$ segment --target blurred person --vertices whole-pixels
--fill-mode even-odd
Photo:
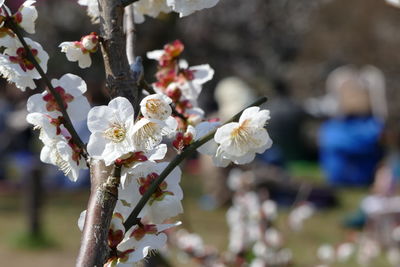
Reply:
[[[326,86],[327,86],[328,95],[335,100],[334,116],[322,125],[319,133],[320,161],[322,167],[327,177],[329,183],[335,186],[363,186],[370,185],[373,181],[376,168],[378,163],[382,158],[383,154],[380,142],[380,138],[382,134],[387,113],[387,108],[385,94],[385,83],[383,74],[380,70],[372,66],[365,66],[359,70],[351,66],[343,66],[333,71],[328,77]]]
[[[286,165],[287,161],[303,159],[305,158],[306,149],[304,145],[302,133],[302,128],[304,124],[305,114],[302,107],[295,101],[291,98],[291,91],[286,82],[280,79],[275,79],[273,82],[273,89],[275,93],[274,97],[269,100],[264,106],[270,110],[271,114],[271,118],[268,122],[267,128],[272,140],[274,142],[271,148],[267,150],[262,154],[257,157],[264,162],[277,166],[282,167]]]

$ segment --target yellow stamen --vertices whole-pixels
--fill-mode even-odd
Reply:
[[[114,123],[104,132],[104,136],[108,139],[116,143],[122,142],[125,139],[126,135],[126,130],[124,126],[120,124]]]

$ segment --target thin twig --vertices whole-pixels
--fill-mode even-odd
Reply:
[[[138,0],[121,0],[121,3],[123,7],[125,7],[131,4],[140,1]]]
[[[182,153],[176,156],[167,166],[162,172],[157,179],[151,185],[148,190],[144,193],[139,201],[127,219],[124,224],[125,229],[128,230],[137,223],[139,214],[147,202],[159,186],[174,169],[177,166],[186,158],[195,152],[197,148],[201,146],[213,138],[216,131],[217,130],[213,130],[206,135],[200,139],[194,142],[185,149],[184,149]],[[254,106],[258,106],[262,104],[267,101],[267,97],[262,97],[250,105],[249,107]],[[243,110],[224,123],[229,123],[238,120],[241,115]]]
[[[31,49],[24,39],[24,38],[18,26],[14,21],[13,17],[8,17],[6,24],[17,36],[24,48],[27,53],[27,58],[34,66],[47,86],[49,93],[53,95],[60,110],[62,114],[64,119],[63,123],[65,127],[69,132],[74,143],[79,146],[82,150],[82,155],[87,158],[86,146],[80,138],[75,129],[68,114],[64,105],[64,101],[62,99],[60,95],[54,88],[51,83],[49,79],[32,53]],[[36,85],[39,83],[35,83]]]
[[[133,5],[129,5],[131,6],[126,6],[124,10],[125,16],[125,23],[124,25],[126,37],[126,49],[127,57],[129,65],[131,65],[135,63],[134,43],[135,43],[135,34],[134,13],[134,9]]]

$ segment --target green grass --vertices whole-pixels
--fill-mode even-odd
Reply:
[[[5,259],[12,258],[7,267],[32,266],[48,267],[53,266],[61,267],[73,266],[78,252],[80,239],[80,232],[77,226],[77,220],[81,211],[85,208],[88,196],[87,192],[70,193],[54,192],[46,195],[42,215],[42,222],[43,236],[35,239],[26,234],[26,217],[24,213],[24,202],[22,193],[16,193],[5,195],[0,195],[0,257]],[[349,238],[350,232],[342,228],[341,224],[344,217],[351,212],[356,210],[361,199],[368,193],[366,189],[337,191],[341,204],[336,208],[317,212],[313,217],[306,222],[303,230],[297,233],[289,233],[286,224],[288,211],[281,209],[278,228],[282,230],[285,236],[286,246],[292,249],[294,256],[294,266],[307,267],[316,265],[316,250],[321,244],[326,243],[334,245],[344,241]],[[210,211],[200,210],[197,199],[202,195],[201,177],[197,176],[185,176],[182,180],[185,194],[184,203],[185,214],[178,218],[183,221],[183,228],[199,233],[207,244],[217,247],[221,251],[226,250],[228,239],[228,230],[225,219],[225,208]],[[321,173],[315,164],[299,163],[290,166],[291,173],[300,181],[308,181],[314,183],[322,183]],[[385,259],[381,257],[370,266],[382,267],[389,266]],[[189,266],[188,264],[178,264],[174,254],[170,255],[175,266]],[[352,267],[357,265],[353,261],[347,264],[335,265],[341,267]],[[190,266],[196,266],[193,262]]]

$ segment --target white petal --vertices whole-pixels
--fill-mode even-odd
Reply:
[[[85,210],[81,212],[78,220],[78,226],[81,232],[82,231],[83,231],[85,221],[86,217],[87,210]]]
[[[76,97],[72,102],[68,103],[67,113],[68,113],[72,121],[82,121],[86,119],[90,110],[90,105],[86,97],[81,95],[80,97]]]
[[[51,150],[52,150],[51,148],[47,146],[43,146],[43,147],[40,154],[40,160],[45,163],[49,164],[53,164],[53,162],[51,158]]]
[[[92,133],[89,139],[89,141],[87,145],[87,149],[90,156],[99,158],[102,154],[104,150],[106,143],[104,138],[102,132],[94,132],[96,133]]]
[[[164,159],[164,158],[166,154],[168,149],[166,144],[161,144],[157,146],[152,150],[148,152],[146,152],[146,154],[149,160],[153,161],[160,160]]]
[[[211,68],[209,64],[203,64],[205,65],[201,65],[190,67],[190,70],[194,71],[194,78],[193,82],[200,84],[203,84],[212,79],[214,74],[214,70]]]
[[[167,0],[167,5],[172,7],[172,9],[176,12],[180,13],[180,17],[188,16],[189,15],[196,11],[201,10],[206,8],[210,8],[214,6],[218,3],[219,0]]]
[[[129,100],[123,97],[119,97],[115,98],[109,102],[108,107],[109,107],[115,111],[116,111],[119,117],[122,121],[124,121],[134,116],[134,111],[132,105],[129,101]]]
[[[170,218],[174,217],[179,214],[183,212],[183,208],[181,204],[181,202],[177,197],[168,195],[167,194],[162,201],[155,201],[148,209],[148,214],[147,214],[152,221],[156,223],[161,223],[167,219]]]
[[[107,106],[96,106],[91,109],[88,114],[88,129],[93,133],[99,131],[103,132],[104,131],[109,128],[109,123],[114,118],[113,114],[113,110]]]
[[[35,22],[38,16],[38,13],[36,9],[33,5],[36,1],[25,1],[21,7],[20,10],[22,16],[22,20],[20,24],[19,25],[27,32],[32,34],[35,33]]]
[[[239,121],[239,123],[241,123],[246,120],[250,119],[250,120],[257,116],[258,112],[259,112],[260,108],[256,106],[251,107],[247,108],[246,108],[241,115]]]
[[[147,53],[146,55],[148,59],[158,60],[156,61],[158,61],[164,53],[164,50],[156,50],[148,52]]]
[[[214,138],[215,141],[220,144],[224,143],[229,142],[231,137],[230,137],[232,132],[235,128],[239,127],[239,124],[235,122],[233,122],[224,125],[217,129]]]
[[[87,91],[87,87],[85,81],[80,77],[76,75],[69,73],[68,73],[64,75],[58,80],[54,79],[52,81],[53,86],[55,87],[59,86],[63,88],[68,91],[68,93],[72,94],[74,96],[81,95]]]
[[[81,69],[90,67],[92,62],[91,59],[90,53],[82,53],[82,54],[78,60],[78,64]]]

